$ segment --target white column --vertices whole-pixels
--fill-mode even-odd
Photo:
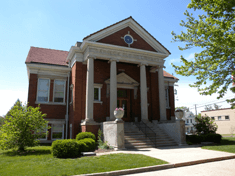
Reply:
[[[93,109],[94,93],[94,59],[92,58],[88,58],[87,63],[87,72],[86,89],[86,111],[85,122],[94,122],[93,115]]]
[[[116,73],[117,75],[116,66],[116,60],[111,60],[110,63],[110,120],[115,120],[114,113],[114,111],[117,107],[117,80]]]
[[[143,64],[141,64],[140,67],[140,83],[141,99],[141,119],[144,120],[148,120],[148,112],[147,97],[147,87],[146,72],[146,66]]]
[[[163,68],[159,67],[158,71],[158,75],[159,91],[159,98],[160,114],[160,121],[165,121],[167,120],[166,113],[166,107],[165,92],[164,78],[163,73]]]

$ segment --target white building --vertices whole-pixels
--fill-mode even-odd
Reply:
[[[195,120],[195,115],[191,112],[185,112],[184,115],[183,119],[185,120],[185,130],[186,134],[190,134],[194,132],[195,132],[196,129],[195,128],[193,125],[196,123]]]

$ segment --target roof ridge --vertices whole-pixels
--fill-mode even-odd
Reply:
[[[57,51],[68,52],[70,51],[61,50],[48,48],[44,48],[40,47],[30,46],[30,48],[34,48],[45,49]]]

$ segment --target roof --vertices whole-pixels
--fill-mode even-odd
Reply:
[[[169,50],[166,48],[155,38],[144,28],[135,20],[131,17],[133,16],[131,16],[118,22],[104,28],[89,35],[82,39],[84,40],[88,38],[88,37],[92,37],[91,36],[96,34],[104,30],[120,23],[129,19],[131,19],[136,23],[147,33],[157,42],[165,49],[170,53],[168,54],[171,54]]]
[[[31,46],[27,57],[26,59],[26,63],[43,63],[56,65],[60,65],[67,66],[66,59],[68,55],[69,52],[67,51],[57,50],[53,49],[41,48],[37,47],[33,47]]]
[[[56,65],[68,66],[67,62],[66,64],[66,59],[68,55],[69,52],[67,51],[58,50],[45,48],[33,47],[31,46],[30,50],[29,51],[28,55],[26,59],[26,63],[40,63]],[[167,72],[163,70],[163,74],[165,78],[166,77],[176,79],[178,80],[179,79],[175,77]]]
[[[230,110],[235,110],[235,109],[228,108],[224,108],[222,109],[217,109],[205,111],[200,111],[203,112],[207,112],[214,111],[227,110],[232,109]]]
[[[163,70],[163,76],[166,77],[175,79],[180,80],[167,72]]]

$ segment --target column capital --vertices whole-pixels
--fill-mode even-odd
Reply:
[[[112,61],[119,62],[119,59],[114,58],[110,58],[108,62],[109,63],[114,62]]]
[[[167,68],[163,65],[157,65],[157,66],[158,69],[163,68]]]
[[[138,66],[138,67],[143,66],[148,66],[148,64],[144,62],[141,62]]]

